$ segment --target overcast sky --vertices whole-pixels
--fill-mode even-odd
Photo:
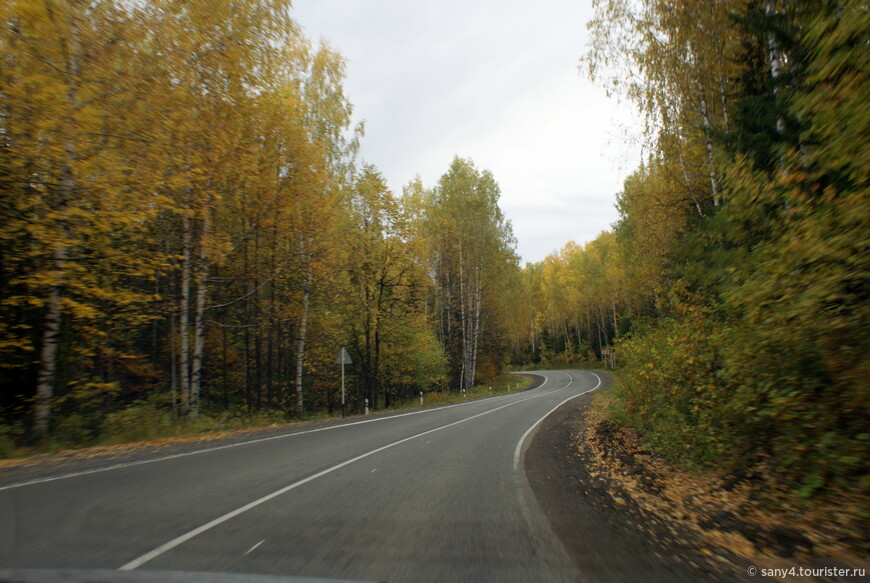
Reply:
[[[294,0],[294,17],[312,41],[325,40],[348,60],[345,90],[355,109],[355,120],[365,120],[366,130],[360,157],[379,168],[396,194],[419,173],[426,187],[434,186],[455,155],[472,159],[479,169],[490,169],[502,189],[501,207],[512,223],[523,261],[538,261],[570,240],[586,243],[617,220],[613,197],[639,160],[639,151],[630,138],[635,122],[630,109],[607,99],[602,90],[581,76],[576,68],[587,43],[586,22],[592,17],[590,0]]]

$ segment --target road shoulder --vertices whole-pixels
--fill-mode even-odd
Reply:
[[[725,568],[711,564],[700,550],[701,544],[693,532],[681,531],[672,524],[641,513],[629,496],[620,496],[596,465],[595,452],[582,444],[588,412],[595,393],[589,393],[569,402],[552,414],[538,429],[525,456],[525,473],[540,508],[582,574],[582,580],[592,583],[637,580],[640,576],[646,582],[715,581],[734,581],[734,572],[727,573]]]
[[[758,468],[745,468],[732,474],[710,471],[693,473],[677,468],[646,450],[638,433],[614,423],[606,415],[611,396],[601,391],[579,397],[558,410],[541,425],[526,454],[525,474],[543,513],[588,582],[632,580],[642,575],[644,581],[765,581],[758,570],[810,568],[822,573],[834,569],[870,569],[866,554],[866,503],[861,499],[841,498],[796,505],[763,480]],[[833,580],[866,581],[865,576]],[[813,581],[830,581],[823,575]]]

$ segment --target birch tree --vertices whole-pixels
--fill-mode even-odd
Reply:
[[[432,267],[438,291],[435,308],[439,313],[439,335],[451,362],[451,386],[457,390],[469,389],[474,383],[477,375],[478,357],[482,342],[493,341],[499,335],[499,317],[494,299],[499,278],[516,268],[515,244],[511,227],[498,206],[500,190],[491,173],[477,170],[471,161],[456,157],[435,188],[427,209],[426,227],[430,245]]]
[[[6,274],[16,273],[1,300],[16,326],[6,329],[6,347],[18,353],[37,353],[33,429],[40,436],[46,436],[59,387],[83,397],[117,389],[110,371],[122,351],[116,327],[144,322],[151,317],[135,310],[149,299],[132,282],[158,260],[147,247],[132,244],[144,235],[145,222],[160,204],[136,195],[137,180],[146,188],[154,181],[138,172],[137,156],[142,149],[124,138],[127,128],[142,127],[142,117],[130,110],[131,105],[144,102],[145,86],[125,65],[139,61],[135,48],[141,40],[138,12],[108,2],[89,3],[72,0],[55,3],[5,2],[0,10],[3,73],[0,77],[0,106],[2,110],[4,195],[3,207]],[[43,312],[39,324],[19,320],[23,306]],[[30,325],[39,330],[37,343],[13,340]],[[74,364],[61,379],[58,375],[60,358]],[[63,328],[75,330],[76,342],[63,335]],[[12,242],[20,236],[22,245]]]

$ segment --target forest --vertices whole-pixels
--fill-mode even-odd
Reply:
[[[805,498],[823,492],[868,493],[870,300],[868,296],[870,213],[868,170],[870,166],[870,50],[870,12],[864,2],[749,0],[675,3],[661,0],[595,0],[595,18],[588,24],[593,39],[580,67],[614,96],[631,101],[645,116],[646,157],[617,194],[618,223],[585,246],[569,243],[540,263],[525,267],[524,280],[531,291],[530,333],[539,343],[527,342],[525,358],[594,359],[606,345],[615,347],[620,380],[615,418],[639,428],[652,449],[695,467],[715,466],[727,471],[762,472]]]
[[[146,423],[194,424],[200,419],[263,415],[279,421],[341,411],[338,349],[349,350],[347,413],[394,407],[422,392],[455,393],[496,378],[507,367],[602,366],[602,350],[615,350],[619,379],[617,420],[639,427],[655,449],[691,465],[733,468],[760,465],[805,496],[832,489],[867,493],[868,478],[868,220],[870,13],[858,0],[715,0],[711,1],[595,0],[589,48],[579,68],[614,97],[632,102],[646,119],[644,158],[615,197],[620,219],[591,242],[571,243],[539,262],[521,267],[510,222],[501,211],[496,176],[457,156],[434,185],[412,178],[400,193],[391,192],[378,168],[358,159],[365,127],[352,125],[352,104],[343,87],[346,61],[326,44],[312,44],[293,20],[288,0],[227,2],[9,1],[0,10],[0,449],[35,443],[84,445]]]
[[[378,169],[356,158],[364,127],[351,127],[352,107],[342,88],[345,61],[326,45],[312,46],[292,19],[286,0],[240,2],[40,2],[3,2],[0,85],[0,189],[0,375],[3,439],[7,444],[51,440],[61,444],[85,444],[106,435],[123,437],[129,427],[154,422],[189,423],[208,416],[266,414],[278,420],[340,410],[337,353],[345,345],[351,354],[348,412],[387,407],[420,391],[458,391],[497,374],[503,367],[509,307],[498,292],[520,274],[511,227],[499,208],[499,187],[491,173],[458,156],[434,186],[411,180],[403,197],[390,191]]]

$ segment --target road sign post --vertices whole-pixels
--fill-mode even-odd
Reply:
[[[341,364],[341,394],[342,416],[345,416],[346,404],[345,377],[345,364],[352,364],[352,360],[346,347],[342,346],[335,363]]]

